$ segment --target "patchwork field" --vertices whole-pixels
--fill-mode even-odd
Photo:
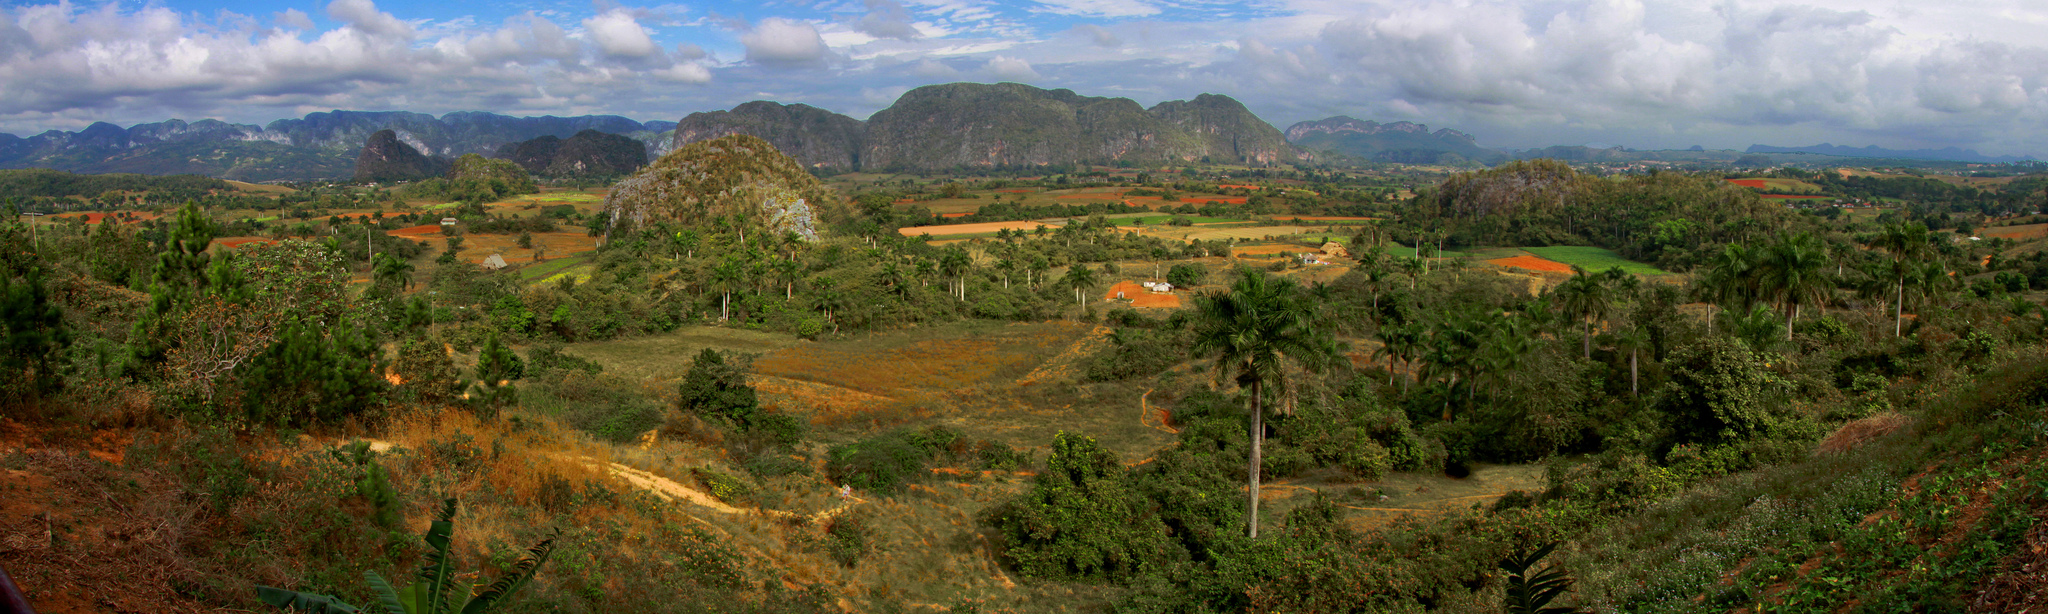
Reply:
[[[1601,248],[1585,246],[1552,246],[1525,248],[1525,250],[1543,258],[1568,265],[1575,265],[1583,268],[1590,272],[1601,272],[1613,268],[1620,268],[1626,272],[1638,275],[1667,275],[1671,273],[1650,265],[1625,259],[1614,252]]]

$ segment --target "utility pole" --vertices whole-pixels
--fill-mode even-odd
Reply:
[[[20,215],[30,218],[28,225],[30,226],[32,233],[32,245],[39,253],[39,234],[37,230],[36,218],[43,216],[42,213],[27,212]]]

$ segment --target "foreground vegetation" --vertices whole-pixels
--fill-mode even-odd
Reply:
[[[735,160],[705,167],[735,200],[636,202],[637,219],[558,192],[463,196],[344,191],[269,205],[290,222],[274,243],[228,248],[217,238],[275,230],[236,202],[201,199],[142,222],[0,224],[0,359],[4,388],[0,562],[37,602],[88,610],[258,608],[259,584],[360,605],[380,599],[365,571],[396,580],[420,565],[531,580],[497,604],[506,611],[1497,611],[1547,578],[1573,581],[1551,604],[1601,611],[2008,611],[2034,606],[2048,499],[2048,377],[2041,300],[2048,278],[2039,243],[1970,241],[1959,226],[2014,222],[1939,201],[1862,217],[1784,209],[1715,176],[1588,177],[1560,164],[1516,163],[1396,194],[1412,178],[1304,169],[1291,177],[1136,173],[973,181],[801,176]],[[565,234],[593,247],[498,271],[479,267],[462,244],[566,241]],[[1052,221],[1043,229],[937,245],[897,229],[955,219]],[[1157,277],[1196,291],[1182,309],[1130,307],[1101,295],[1116,280]],[[1179,230],[1126,228],[1126,199],[1137,191],[1245,200],[1142,206],[1193,218]],[[1526,275],[1439,253],[1515,246],[1581,268],[1570,274]],[[1293,215],[1373,218],[1290,228],[1269,242],[1176,234]],[[1396,503],[1515,471],[1541,479],[1406,509]],[[803,225],[759,205],[763,193],[817,204]],[[1329,243],[1351,248],[1324,268],[1290,257]],[[459,533],[436,529],[450,498],[463,502]],[[932,211],[983,197],[992,201],[957,219]],[[423,236],[388,230],[457,219]],[[657,194],[669,179],[649,173],[634,184]],[[824,184],[857,194],[830,203]]]

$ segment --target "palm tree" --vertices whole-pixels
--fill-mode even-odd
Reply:
[[[379,285],[387,281],[399,283],[402,290],[409,290],[412,284],[414,265],[408,261],[387,254],[380,254],[375,260],[373,271],[374,284]]]
[[[1076,263],[1069,268],[1062,281],[1074,289],[1078,301],[1083,309],[1086,310],[1086,292],[1098,283],[1094,272],[1087,267],[1085,263]]]
[[[773,266],[777,273],[781,275],[785,282],[785,300],[793,299],[793,284],[801,268],[801,263],[792,257],[776,261]]]
[[[1908,224],[1888,224],[1881,235],[1873,242],[1873,246],[1883,249],[1892,254],[1893,262],[1890,271],[1894,280],[1895,290],[1895,337],[1902,336],[1903,324],[1903,306],[1907,279],[1913,272],[1913,263],[1926,257],[1930,250],[1929,231],[1923,223],[1915,222]]]
[[[957,286],[956,294],[961,301],[966,301],[965,276],[973,261],[965,250],[954,246],[942,254],[939,265],[944,274],[953,277]]]
[[[1249,419],[1250,447],[1248,477],[1248,536],[1258,537],[1258,510],[1263,434],[1264,391],[1268,383],[1286,388],[1286,364],[1292,362],[1306,369],[1316,370],[1334,361],[1339,353],[1333,336],[1315,325],[1316,309],[1291,279],[1272,277],[1261,271],[1240,268],[1240,276],[1228,293],[1211,291],[1197,298],[1197,336],[1193,348],[1195,356],[1214,357],[1217,375],[1234,374],[1235,384],[1251,389],[1252,408]]]
[[[1825,251],[1818,238],[1808,232],[1784,238],[1766,247],[1757,264],[1757,284],[1765,295],[1777,298],[1785,311],[1785,339],[1790,341],[1799,307],[1804,303],[1824,301],[1832,287],[1824,275],[1826,260]]]
[[[1607,318],[1611,305],[1611,291],[1600,276],[1590,274],[1581,267],[1573,266],[1574,276],[1558,286],[1556,290],[1560,300],[1558,306],[1568,316],[1583,323],[1583,357],[1590,359],[1590,344],[1594,322]]]
[[[729,306],[731,293],[740,286],[742,279],[742,264],[736,257],[730,257],[711,269],[710,284],[721,292],[721,321],[729,320]]]
[[[1707,275],[1695,281],[1696,290],[1706,302],[1718,309],[1724,309],[1727,303],[1734,303],[1746,308],[1755,297],[1751,283],[1754,279],[1752,272],[1754,260],[1745,247],[1740,244],[1727,244],[1707,265]],[[1710,311],[1708,323],[1711,334],[1718,314]]]
[[[1623,327],[1615,333],[1614,340],[1617,351],[1624,350],[1629,353],[1629,360],[1631,380],[1631,395],[1639,398],[1639,355],[1642,349],[1649,346],[1650,338],[1648,329],[1638,326],[1631,322],[1629,326]]]

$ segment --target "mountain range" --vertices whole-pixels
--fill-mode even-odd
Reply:
[[[1403,121],[1384,124],[1342,116],[1336,116],[1320,120],[1299,122],[1289,127],[1284,134],[1291,143],[1304,148],[1330,151],[1371,161],[1396,163],[1431,164],[1459,161],[1459,158],[1493,164],[1508,157],[1501,151],[1480,147],[1472,135],[1448,128],[1430,131],[1427,125]]]
[[[737,133],[764,139],[808,167],[841,170],[938,170],[961,167],[1026,166],[1127,161],[1147,163],[1206,161],[1264,166],[1294,161],[1300,154],[1277,130],[1230,97],[1204,94],[1189,101],[1167,101],[1146,109],[1130,99],[1082,96],[1066,89],[1047,90],[1017,83],[956,83],[919,87],[903,94],[895,103],[863,121],[806,105],[786,105],[765,101],[748,102],[729,111],[696,112],[679,121],[671,147]]]
[[[641,122],[618,116],[518,117],[476,112],[457,112],[439,116],[399,111],[381,112],[335,111],[309,114],[302,118],[277,120],[265,126],[206,120],[187,122],[176,119],[124,128],[100,121],[78,132],[50,131],[26,138],[0,132],[0,168],[38,167],[85,173],[198,174],[245,181],[300,180],[351,177],[360,151],[373,133],[391,129],[398,140],[426,155],[451,159],[467,153],[492,154],[502,145],[546,136],[569,137],[585,129],[621,134],[649,144],[649,148],[665,153],[674,122]]]
[[[1871,146],[1860,148],[1823,143],[1818,145],[1799,147],[1783,147],[1764,145],[1751,145],[1745,153],[1808,153],[1849,157],[1952,161],[2001,164],[2035,160],[2034,156],[1993,156],[1981,154],[1975,150],[1953,147],[1934,149],[1895,150]]]

